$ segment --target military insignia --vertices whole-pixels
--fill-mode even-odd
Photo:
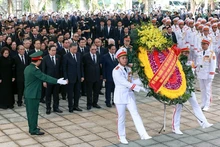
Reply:
[[[118,66],[114,69],[118,70],[119,68],[119,66]]]
[[[217,57],[213,56],[213,60],[217,59],[215,58]]]

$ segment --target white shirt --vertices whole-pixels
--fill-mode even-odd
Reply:
[[[54,64],[56,64],[56,57],[55,56],[51,56],[50,54],[50,59],[53,60]]]
[[[25,63],[25,56],[24,55],[18,54],[22,62],[22,55],[23,57],[24,65]]]
[[[93,57],[95,57],[95,62],[96,64],[97,60],[96,54],[92,54],[90,51],[90,54],[93,61]]]
[[[40,50],[41,49],[36,49],[35,47],[35,52],[39,52]]]
[[[77,59],[76,54],[71,53],[72,57],[75,58],[75,59],[77,63]]]
[[[113,58],[114,56],[114,61],[115,59],[115,55],[111,53],[109,51],[109,54],[112,60],[113,60]],[[113,55],[113,57],[111,56]]]

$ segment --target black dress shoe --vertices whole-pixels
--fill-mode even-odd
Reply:
[[[49,109],[47,109],[46,112],[47,115],[51,114],[51,110]]]
[[[100,95],[104,95],[104,93],[100,91],[99,94]]]
[[[108,107],[112,107],[113,106],[109,103],[105,105]]]
[[[43,99],[39,101],[42,103],[45,103],[45,100]]]
[[[87,110],[91,110],[91,106],[87,106]]]
[[[77,107],[76,107],[72,109],[78,111],[83,111],[83,110]]]
[[[112,104],[113,105],[115,105],[113,101]]]
[[[44,135],[46,133],[42,132],[39,131],[35,133],[31,133],[31,135]]]
[[[63,111],[58,108],[59,109],[54,109],[54,112],[61,113],[63,113]]]
[[[97,104],[92,106],[95,108],[96,108],[100,109],[101,107]]]
[[[88,96],[84,93],[82,93],[81,96]]]
[[[22,105],[22,103],[18,103],[18,107],[21,107]]]
[[[72,113],[73,113],[73,109],[69,109],[69,112]]]

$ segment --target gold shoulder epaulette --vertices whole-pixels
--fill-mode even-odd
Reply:
[[[118,70],[120,67],[118,66],[114,69]]]

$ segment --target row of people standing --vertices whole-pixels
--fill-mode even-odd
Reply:
[[[116,47],[113,39],[113,44],[110,43],[107,49],[101,47],[102,44],[100,39],[95,39],[94,43],[90,48],[86,47],[86,40],[82,38],[76,43],[72,43],[68,40],[63,40],[62,44],[63,48],[59,51],[56,43],[50,45],[48,49],[44,53],[44,57],[42,63],[39,67],[43,72],[51,76],[56,78],[60,77],[64,77],[69,82],[67,86],[61,86],[61,92],[64,93],[63,98],[67,95],[68,101],[69,112],[78,111],[82,111],[78,105],[80,96],[82,95],[87,96],[87,108],[89,111],[92,107],[101,108],[98,104],[98,96],[99,96],[103,81],[105,82],[106,90],[106,106],[111,107],[111,93],[113,92],[114,86],[113,80],[111,74],[113,69],[117,64],[117,60],[115,59],[115,55]],[[17,105],[21,106],[23,102],[22,98],[24,89],[24,85],[23,72],[25,68],[29,63],[30,59],[28,56],[35,52],[40,51],[41,45],[40,40],[36,40],[32,43],[34,44],[34,49],[28,50],[22,45],[18,45],[18,54],[12,58],[8,55],[8,59],[11,63],[10,71],[14,82],[14,77],[17,84],[18,98]],[[46,113],[49,114],[51,113],[51,95],[53,95],[53,110],[59,113],[63,112],[59,108],[59,89],[60,89],[58,85],[51,85],[48,83],[43,83],[43,85],[46,89],[45,88],[46,100]],[[11,92],[13,101],[8,108],[13,108],[14,102],[13,94]],[[9,53],[12,51],[3,48],[2,51],[7,52]],[[5,71],[5,67],[1,66],[1,71]],[[9,86],[6,88],[11,90],[14,88]],[[6,87],[1,87],[1,90],[4,91]],[[5,78],[4,77],[0,79],[5,82]],[[5,99],[4,97],[1,97],[1,101]],[[26,43],[30,41],[26,40],[23,42]],[[5,86],[1,82],[1,86]],[[71,57],[75,54],[74,58]],[[4,59],[4,56],[0,57]],[[12,80],[8,83],[12,83]],[[42,98],[45,96],[42,94]],[[74,97],[74,103],[72,100]],[[4,53],[2,52],[2,56]],[[42,89],[42,93],[44,92]]]

